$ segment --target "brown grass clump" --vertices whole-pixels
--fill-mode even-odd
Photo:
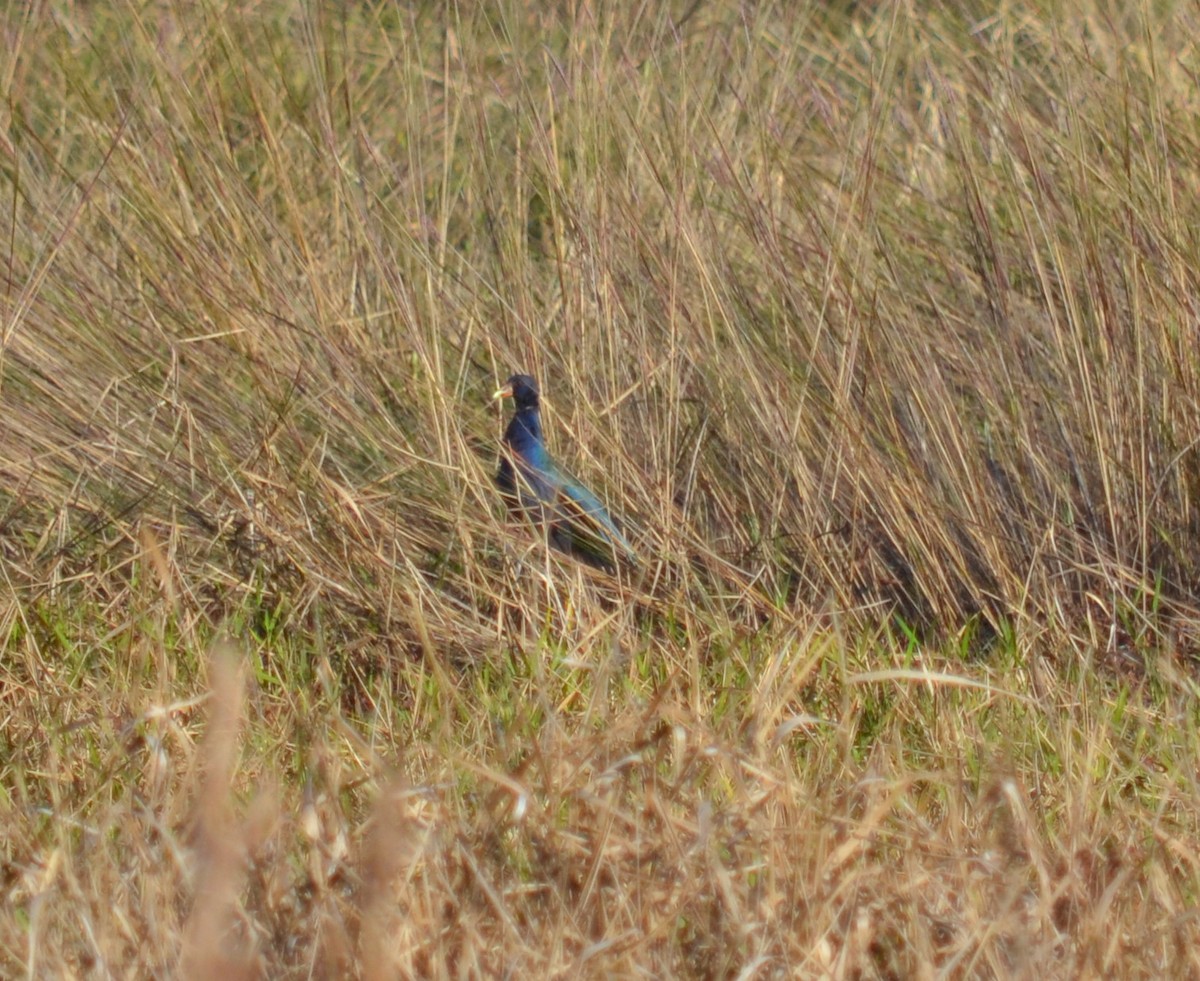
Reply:
[[[197,6],[168,0],[150,5],[14,4],[0,16],[4,37],[0,207],[0,637],[0,975],[37,977],[1156,977],[1200,974],[1197,660],[1200,641],[1200,204],[1194,15],[1166,5],[909,9],[903,4],[472,5],[423,10],[385,3]],[[515,369],[541,378],[553,451],[626,518],[643,565],[610,578],[548,551],[533,530],[509,521],[491,483],[502,420],[486,395]]]

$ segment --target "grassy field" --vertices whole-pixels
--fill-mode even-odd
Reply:
[[[46,2],[4,5],[0,87],[0,976],[241,977],[1157,978],[1200,974],[1200,13],[1189,3],[542,3]],[[539,376],[552,450],[622,516],[643,562],[612,577],[548,551],[535,531],[508,518],[492,482],[506,411],[487,397],[515,369]]]

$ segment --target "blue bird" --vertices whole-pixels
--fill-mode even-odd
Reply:
[[[504,448],[495,480],[511,511],[523,513],[547,529],[549,541],[557,549],[597,568],[614,571],[617,557],[636,565],[638,561],[635,551],[594,494],[558,467],[546,448],[539,412],[539,390],[532,376],[518,374],[512,376],[492,398],[513,398],[516,410],[504,434]]]

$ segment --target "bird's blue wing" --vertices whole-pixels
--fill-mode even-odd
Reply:
[[[570,539],[570,544],[575,550],[592,556],[604,563],[611,563],[612,556],[617,555],[635,565],[639,562],[636,552],[595,495],[578,481],[561,475],[556,506],[561,517],[560,528]]]

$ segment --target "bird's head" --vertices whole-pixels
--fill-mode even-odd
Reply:
[[[494,399],[507,398],[513,398],[517,408],[538,407],[539,390],[535,379],[529,375],[517,374],[509,378],[505,385],[492,394]]]

